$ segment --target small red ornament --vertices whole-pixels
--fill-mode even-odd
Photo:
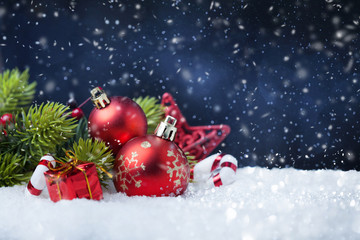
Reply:
[[[11,123],[14,124],[14,122],[15,122],[12,114],[8,113],[4,114],[3,114],[0,119],[0,125],[5,128],[7,124]],[[4,136],[8,136],[7,132],[4,128],[1,132]],[[1,127],[0,129],[1,131]]]
[[[76,118],[78,120],[80,120],[84,115],[84,113],[81,108],[76,108],[72,110],[71,117]]]
[[[14,121],[13,119],[13,115],[9,113],[6,113],[5,115],[4,113],[0,119],[0,123],[3,127],[4,126],[9,122],[13,122]]]
[[[116,174],[114,178],[114,183],[117,191],[126,193],[129,196],[137,195],[154,196],[174,196],[182,194],[186,190],[190,177],[190,168],[186,157],[182,150],[173,142],[175,136],[176,130],[175,126],[176,120],[169,115],[165,121],[158,125],[155,135],[148,135],[135,138],[128,142],[119,152],[116,158],[114,168]]]
[[[126,97],[116,96],[109,99],[106,94],[102,89],[97,87],[91,91],[92,97],[91,99],[96,107],[90,114],[88,121],[89,134],[93,138],[104,141],[112,150],[115,155],[116,155],[122,146],[132,138],[145,135],[147,132],[147,120],[145,114],[140,106],[130,99]]]
[[[78,107],[76,100],[74,98],[70,98],[67,103],[67,107],[68,105],[70,109],[74,109]]]
[[[165,107],[165,115],[170,115],[179,120],[176,125],[178,132],[174,141],[185,152],[189,152],[190,155],[195,157],[199,161],[203,159],[211,153],[230,133],[230,127],[224,124],[218,125],[194,126],[189,126],[185,118],[178,107],[171,94],[167,93],[163,93],[162,100],[161,104]]]

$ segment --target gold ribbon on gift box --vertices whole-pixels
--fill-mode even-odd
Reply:
[[[66,151],[66,155],[71,161],[65,163],[56,160],[54,161],[62,165],[58,167],[53,168],[50,161],[48,164],[48,168],[53,171],[57,172],[57,176],[56,180],[57,188],[60,200],[61,200],[61,194],[58,180],[61,176],[65,175],[74,168],[75,168],[82,172],[84,175],[87,184],[88,192],[89,190],[90,199],[93,199],[89,181],[86,173],[84,169],[78,167],[78,165],[84,164],[90,162],[83,161],[78,159],[73,151],[70,150]],[[104,172],[112,179],[112,175],[103,168],[95,164],[95,166],[99,168]]]

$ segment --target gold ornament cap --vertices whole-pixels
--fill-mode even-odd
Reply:
[[[91,99],[95,107],[99,109],[105,108],[109,103],[110,105],[110,101],[107,96],[104,90],[100,87],[97,87],[91,90]]]
[[[177,121],[177,119],[169,115],[168,115],[163,122],[160,122],[157,127],[155,131],[155,135],[163,139],[173,141],[175,137],[177,129],[175,126]]]

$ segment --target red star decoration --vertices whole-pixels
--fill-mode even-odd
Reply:
[[[177,133],[174,142],[185,152],[189,152],[191,156],[195,156],[195,159],[199,161],[203,159],[211,153],[226,137],[230,132],[230,126],[222,124],[220,125],[194,126],[189,126],[185,118],[178,107],[171,94],[167,93],[163,93],[162,100],[161,104],[165,107],[165,115],[169,115],[177,119],[176,128],[177,126]]]

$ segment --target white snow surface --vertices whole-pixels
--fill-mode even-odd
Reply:
[[[190,184],[185,194],[178,197],[129,197],[112,189],[104,191],[104,200],[98,201],[83,199],[53,203],[45,193],[38,197],[25,195],[25,186],[6,187],[0,188],[0,239],[148,239],[241,239],[245,240],[264,239],[360,239],[360,173],[355,171],[339,171],[329,170],[307,171],[291,169],[270,169],[246,167],[237,171],[236,180],[233,184],[206,190],[194,184]]]

